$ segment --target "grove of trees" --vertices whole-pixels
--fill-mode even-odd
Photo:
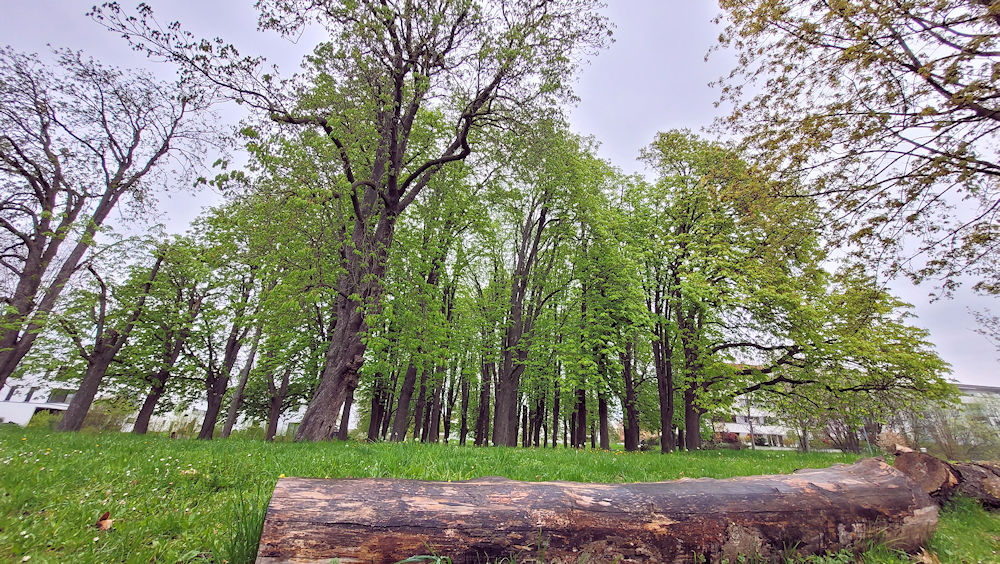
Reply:
[[[843,235],[827,201],[799,195],[830,192],[847,167],[869,166],[844,160],[814,173],[784,174],[822,156],[824,148],[804,141],[771,144],[764,132],[742,144],[716,141],[683,130],[661,131],[640,154],[651,175],[627,175],[596,156],[596,140],[571,132],[564,116],[573,71],[608,40],[609,25],[592,0],[289,1],[260,3],[260,27],[291,36],[312,25],[329,36],[307,57],[301,73],[284,80],[222,41],[202,41],[177,25],[161,26],[145,4],[134,15],[111,2],[91,15],[144,53],[178,66],[179,85],[123,78],[76,53],[57,52],[62,81],[47,82],[39,59],[5,50],[0,71],[0,178],[3,188],[5,314],[0,333],[0,379],[39,373],[81,384],[59,428],[77,430],[98,393],[132,399],[138,413],[133,432],[146,433],[153,415],[196,403],[206,408],[198,437],[229,436],[238,420],[266,423],[265,438],[274,439],[280,417],[302,410],[295,440],[346,439],[350,411],[361,413],[359,431],[369,440],[609,448],[616,421],[621,420],[626,450],[639,449],[641,437],[657,436],[661,451],[701,448],[712,418],[728,417],[735,398],[749,394],[798,422],[838,414],[849,432],[888,421],[890,416],[953,394],[926,332],[910,325],[907,306],[879,287],[862,259],[837,251]],[[184,235],[126,238],[101,230],[109,213],[124,198],[140,214],[154,179],[171,176],[168,158],[189,159],[197,147],[216,139],[204,122],[210,103],[235,100],[253,111],[231,138],[247,154],[246,164],[206,180],[226,194],[226,202],[206,211]],[[739,2],[727,40],[757,45],[746,25],[759,14]],[[949,182],[988,183],[972,165],[972,142],[957,159],[967,167],[939,173]],[[913,190],[939,186],[913,180]]]

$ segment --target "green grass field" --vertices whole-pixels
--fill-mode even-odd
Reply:
[[[559,449],[460,448],[446,445],[338,443],[308,444],[276,443],[234,439],[207,442],[115,434],[65,434],[2,425],[0,441],[0,562],[243,562],[253,559],[265,507],[276,480],[282,476],[329,477],[387,477],[459,481],[493,474],[519,480],[563,480],[605,482],[657,481],[687,477],[723,477],[787,472],[806,467],[821,467],[856,459],[848,455],[761,451],[711,451],[675,454],[576,451]],[[1000,562],[1000,517],[987,514],[975,504],[964,502],[943,513],[940,527],[929,548],[944,562]],[[878,547],[862,556],[868,562],[908,562],[909,558]],[[855,562],[854,555],[840,554],[811,562]],[[113,521],[109,530],[101,530],[94,525],[105,511]]]

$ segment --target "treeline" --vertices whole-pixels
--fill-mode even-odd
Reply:
[[[659,434],[661,450],[700,447],[708,416],[727,412],[735,396],[752,393],[776,406],[820,413],[850,404],[850,426],[884,419],[893,409],[951,393],[925,332],[907,325],[905,305],[877,287],[860,265],[840,264],[827,244],[826,218],[813,199],[797,197],[799,185],[763,174],[736,149],[679,130],[662,133],[641,153],[651,178],[625,175],[596,156],[595,141],[568,132],[561,108],[579,55],[604,43],[606,23],[589,0],[477,2],[455,0],[433,4],[356,2],[310,14],[332,33],[293,79],[279,80],[223,42],[202,42],[175,27],[159,29],[148,6],[132,17],[112,3],[94,12],[97,21],[130,39],[137,48],[182,66],[181,88],[123,80],[121,73],[70,57],[62,62],[64,82],[44,83],[36,60],[5,51],[3,96],[20,102],[3,106],[5,297],[0,375],[49,373],[81,384],[59,428],[78,429],[98,392],[128,397],[140,408],[134,432],[146,432],[152,414],[203,400],[208,406],[199,437],[227,436],[239,419],[265,422],[271,439],[282,414],[306,406],[296,439],[319,440],[347,436],[347,414],[357,405],[369,440],[469,441],[479,445],[610,446],[612,421],[622,419],[627,450],[638,448],[641,433]],[[119,240],[98,230],[122,196],[142,213],[167,155],[195,159],[208,133],[208,104],[224,97],[259,110],[235,136],[249,163],[205,181],[228,195],[226,203],[203,214],[185,236]],[[262,26],[293,34],[307,24],[293,3],[262,16]],[[149,105],[156,95],[178,103]],[[78,240],[71,253],[57,247]]]

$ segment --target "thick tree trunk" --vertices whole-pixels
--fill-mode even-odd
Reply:
[[[340,420],[340,423],[337,435],[338,440],[346,441],[348,437],[348,430],[351,409],[353,404],[354,394],[354,390],[351,390],[346,399],[344,405]]]
[[[318,441],[332,438],[336,431],[341,409],[349,391],[358,385],[358,372],[362,365],[366,346],[361,336],[366,329],[364,308],[357,302],[342,295],[337,298],[336,314],[337,320],[325,358],[319,384],[308,406],[295,435],[295,441]]]
[[[685,408],[685,446],[688,451],[701,449],[701,418],[703,411],[697,404],[697,397],[693,389],[689,386],[684,392]]]
[[[214,430],[219,416],[228,378],[221,375],[211,375],[206,377],[207,401],[207,410],[201,428],[199,432],[198,439],[207,440],[211,440],[214,434]]]
[[[936,526],[938,509],[932,500],[902,473],[880,461],[868,458],[855,464],[799,471],[791,475],[758,476],[723,480],[705,479],[658,483],[596,484],[561,482],[524,483],[495,477],[451,483],[380,479],[323,480],[295,478],[279,479],[268,508],[258,553],[258,563],[350,561],[357,562],[395,562],[420,554],[438,554],[458,564],[515,557],[519,560],[674,563],[736,561],[740,559],[782,561],[793,549],[801,555],[863,549],[873,542],[885,542],[894,549],[917,551]]]
[[[159,400],[162,396],[165,390],[166,383],[169,377],[169,370],[159,370],[153,377],[150,390],[139,411],[132,432],[136,434],[147,434],[151,417]]]
[[[82,427],[85,417],[93,402],[102,380],[119,348],[102,341],[97,342],[89,358],[87,367],[77,392],[64,413],[57,427],[61,431],[78,431]],[[118,333],[113,333],[112,341],[119,338]]]

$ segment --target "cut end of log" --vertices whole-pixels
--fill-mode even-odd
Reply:
[[[1000,509],[1000,464],[993,462],[949,463],[927,454],[914,452],[902,454],[896,457],[894,467],[902,472],[915,482],[928,494],[939,503],[943,503],[956,494],[960,494],[975,499],[988,509]]]
[[[549,562],[577,562],[585,556],[589,562],[674,562],[734,560],[739,556],[780,561],[791,547],[803,555],[859,548],[874,540],[907,551],[917,551],[933,531],[937,521],[937,507],[922,489],[882,461],[870,459],[853,464],[800,471],[790,475],[756,476],[724,480],[702,479],[658,483],[598,484],[564,482],[521,482],[495,477],[452,483],[381,479],[322,480],[294,478],[279,479],[267,513],[257,563],[298,562],[394,562],[421,554],[438,554],[458,563],[483,562],[511,556],[524,560],[543,556]]]

